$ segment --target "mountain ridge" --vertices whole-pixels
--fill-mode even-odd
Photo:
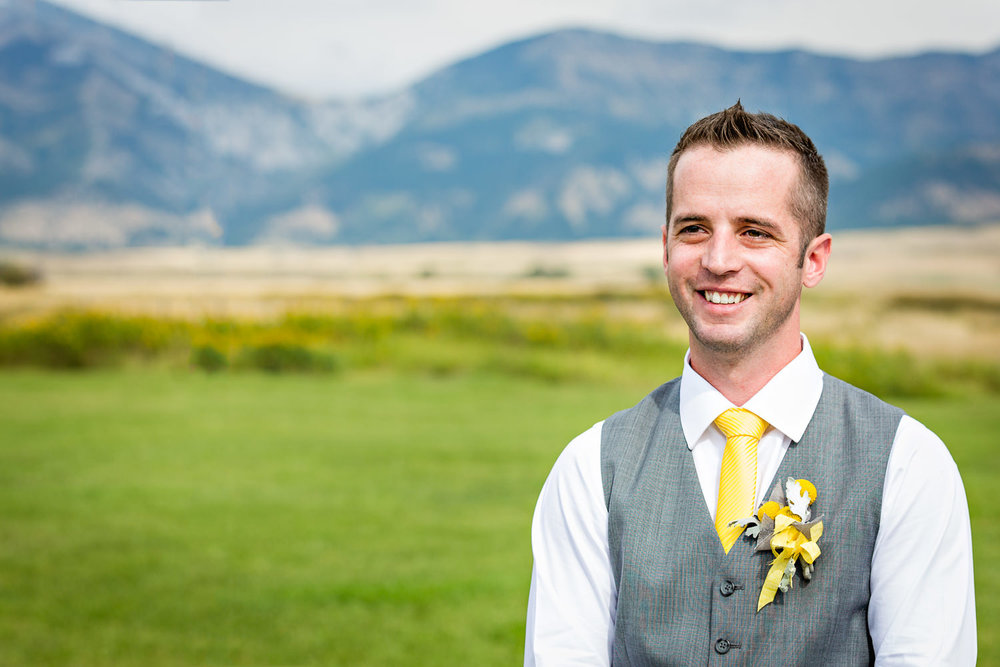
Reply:
[[[1000,47],[980,55],[940,52],[871,60],[821,55],[798,49],[773,52],[737,51],[691,42],[659,42],[577,28],[525,37],[457,62],[396,93],[364,99],[305,102],[241,80],[40,0],[31,4],[9,2],[0,17],[0,213],[0,245],[81,249],[147,244],[356,243],[508,239],[559,240],[651,234],[661,225],[666,157],[684,126],[741,98],[749,110],[763,109],[796,122],[813,137],[831,168],[831,228],[1000,220],[1000,141]]]

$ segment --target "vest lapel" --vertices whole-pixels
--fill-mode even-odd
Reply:
[[[670,498],[662,508],[664,521],[669,521],[671,525],[688,525],[689,537],[696,537],[699,543],[712,544],[711,557],[722,560],[726,555],[718,536],[711,513],[706,504],[691,452],[684,435],[679,416],[679,383],[677,390],[667,397],[666,409],[654,428],[653,440],[657,443],[665,443],[667,447],[651,447],[649,451],[659,452],[663,460],[664,472],[674,483],[665,487]]]

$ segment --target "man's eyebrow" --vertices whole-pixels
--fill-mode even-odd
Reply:
[[[772,232],[776,232],[780,231],[779,225],[769,220],[765,219],[750,217],[742,217],[736,218],[740,223],[753,225],[760,228],[765,229]]]
[[[692,222],[705,222],[709,219],[707,216],[696,214],[689,214],[687,215],[679,216],[672,221],[673,224],[687,223]]]

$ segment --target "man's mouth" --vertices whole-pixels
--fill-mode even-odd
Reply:
[[[732,292],[725,292],[705,290],[698,291],[708,302],[716,304],[735,304],[741,302],[750,296],[748,293]]]

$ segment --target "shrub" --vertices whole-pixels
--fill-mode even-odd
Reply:
[[[209,344],[196,346],[192,351],[191,358],[191,363],[196,367],[211,373],[218,372],[223,370],[228,367],[229,361],[226,354],[213,345]]]
[[[195,322],[101,312],[62,311],[36,319],[0,318],[0,365],[77,369],[111,366],[125,361],[157,359],[213,373],[229,368],[262,370],[273,373],[329,373],[348,368],[392,368],[402,371],[445,375],[482,371],[557,381],[590,378],[593,374],[579,365],[587,357],[600,358],[597,373],[606,365],[644,378],[679,362],[687,344],[668,337],[658,323],[629,318],[629,308],[616,309],[610,296],[533,296],[527,297],[383,298],[338,302],[332,311],[296,313],[270,320],[217,317]],[[823,370],[883,397],[931,397],[953,392],[1000,392],[1000,365],[988,359],[923,359],[911,354],[813,341],[817,358]],[[636,298],[661,300],[656,295]]]
[[[664,269],[662,265],[651,265],[641,268],[641,276],[651,285],[659,286],[665,282]]]
[[[847,348],[836,348],[815,346],[814,351],[820,367],[828,373],[880,397],[931,397],[943,394],[944,389],[925,365],[919,363],[910,355],[902,351],[883,351],[871,349]]]
[[[128,356],[155,357],[171,347],[185,344],[186,331],[178,323],[145,317],[126,317],[100,313],[67,311],[33,322],[0,330],[0,365],[26,365],[70,369],[114,365]]]
[[[0,284],[12,287],[22,287],[40,282],[42,277],[41,273],[38,269],[26,266],[16,262],[8,260],[2,260],[0,263]]]
[[[525,272],[524,277],[529,278],[566,278],[570,277],[571,273],[568,268],[556,266],[536,265]]]
[[[272,342],[246,347],[240,352],[239,361],[241,366],[276,373],[299,372],[317,372],[328,373],[337,370],[336,358],[331,355],[299,344],[286,342]]]

